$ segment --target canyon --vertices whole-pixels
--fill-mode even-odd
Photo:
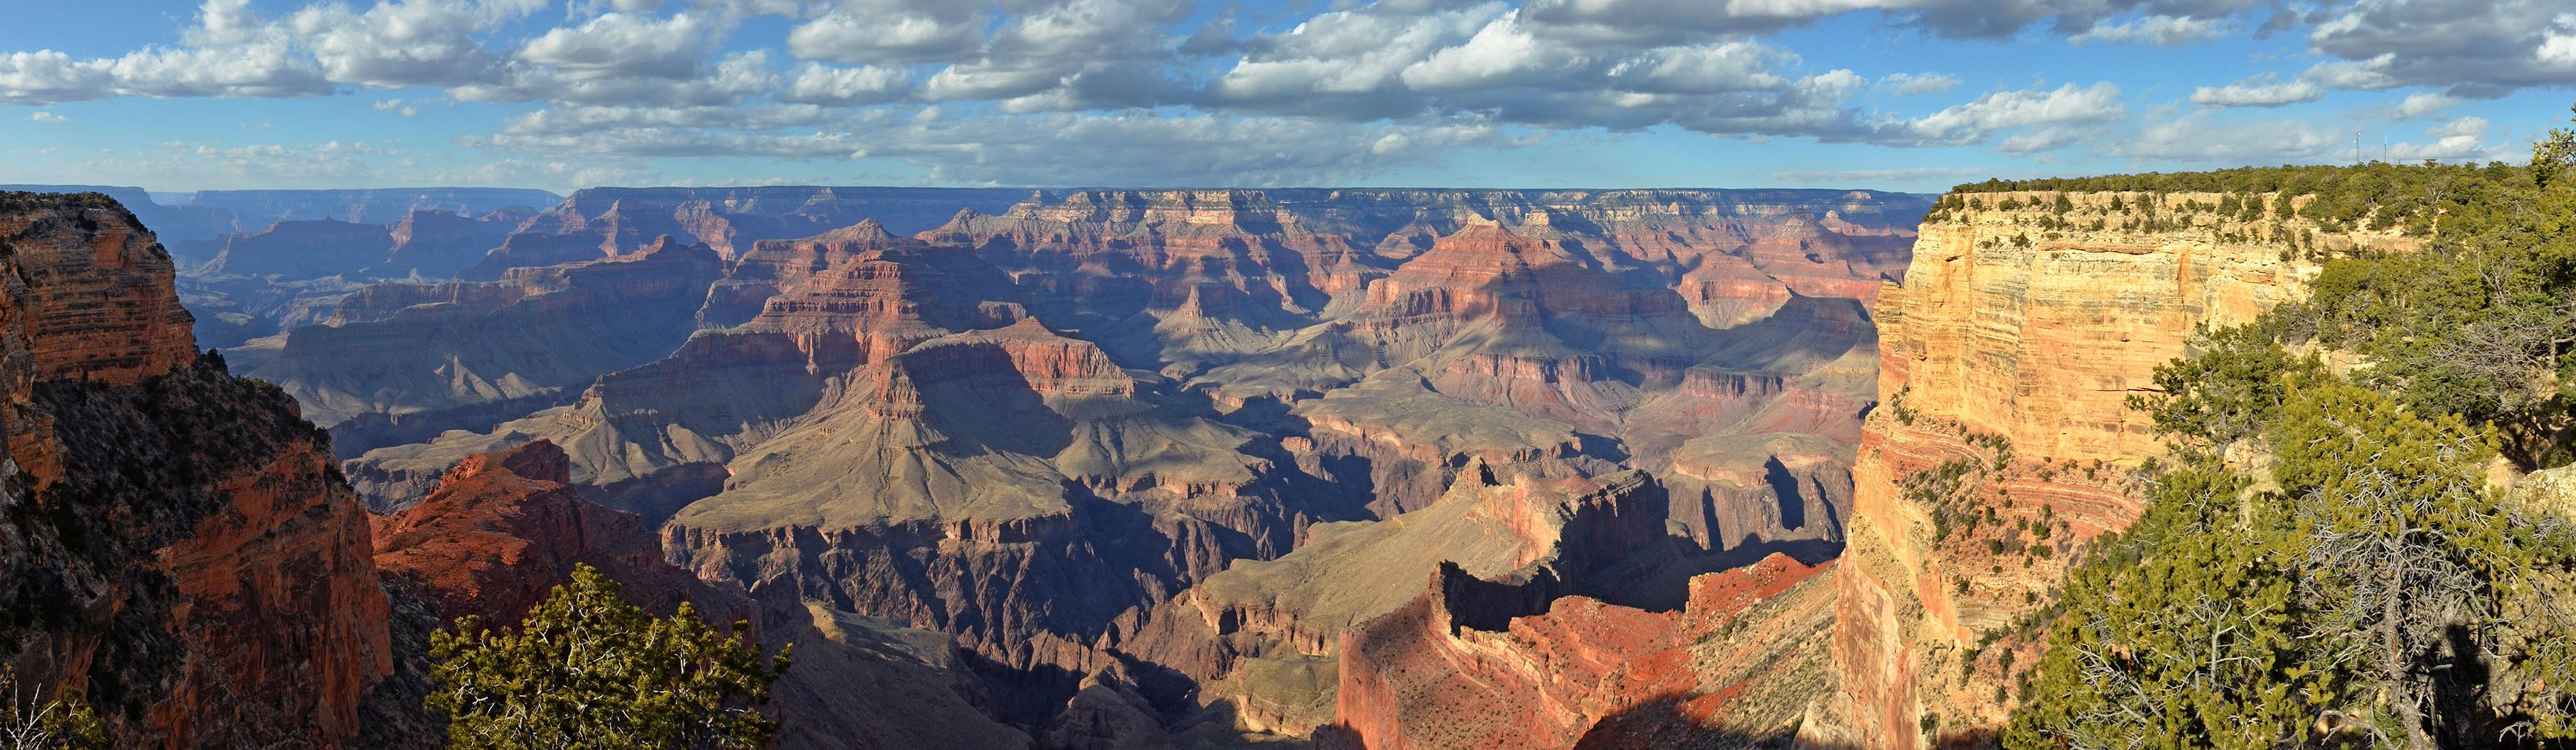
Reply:
[[[584,190],[492,240],[505,216],[409,212],[401,225],[357,232],[341,269],[277,296],[276,332],[222,349],[236,371],[279,384],[324,428],[383,540],[421,540],[385,563],[394,589],[434,611],[447,585],[518,603],[584,551],[549,553],[506,540],[653,536],[669,571],[628,574],[651,592],[710,586],[782,633],[928,633],[955,656],[922,663],[957,678],[985,716],[1043,746],[1224,745],[1250,738],[1410,737],[1434,747],[1468,740],[1412,725],[1417,716],[1475,707],[1367,699],[1414,675],[1360,634],[1408,637],[1438,608],[1460,638],[1512,634],[1514,617],[1548,619],[1523,638],[1598,639],[1617,652],[1693,663],[1646,676],[1569,664],[1522,674],[1514,691],[1440,701],[1552,699],[1588,705],[1553,718],[1558,735],[1644,737],[1697,725],[1605,709],[1621,701],[1681,706],[1751,737],[1785,738],[1827,684],[1818,676],[1825,610],[1878,350],[1869,311],[1882,282],[1901,274],[1925,197],[1859,191],[1090,190],[1065,192],[748,188]],[[524,527],[469,520],[474,468],[529,449],[549,454]],[[231,240],[200,281],[295,235],[358,225],[290,222]],[[1777,644],[1805,677],[1773,683],[1748,679],[1771,661]],[[1678,617],[1730,638],[1643,636]],[[470,553],[519,562],[490,569],[427,538],[477,540]],[[1464,605],[1440,592],[1490,587],[1511,603]],[[446,264],[387,265],[409,239]],[[475,262],[422,236],[493,245]],[[1760,595],[1717,605],[1700,591],[1747,587]],[[1579,692],[1558,683],[1561,668],[1593,675]]]
[[[18,266],[7,315],[12,520],[0,564],[48,570],[9,594],[25,601],[121,601],[60,622],[14,622],[12,665],[118,707],[117,736],[183,745],[242,740],[425,747],[437,723],[418,708],[426,633],[457,615],[510,618],[582,562],[607,571],[650,609],[689,602],[800,654],[775,703],[793,747],[1225,747],[1280,740],[1326,747],[1638,747],[1709,742],[1907,749],[1981,736],[2003,722],[2005,689],[2041,648],[2019,634],[2090,541],[2137,516],[2129,472],[2159,450],[2153,428],[2124,404],[2199,326],[2238,323],[2301,293],[2316,266],[2253,237],[2316,228],[2304,219],[2219,215],[2209,194],[2024,193],[1924,196],[1838,191],[999,190],[733,188],[586,190],[550,207],[434,206],[284,218],[178,263],[108,198],[14,199],[0,224]],[[201,355],[186,273],[250,321]],[[156,487],[168,510],[93,518],[79,498],[118,487]],[[213,638],[295,610],[292,647]],[[116,463],[137,451],[200,456],[208,468],[166,474]],[[2410,248],[2397,233],[2320,235],[2331,248]],[[270,698],[187,723],[211,696],[251,688]],[[223,447],[104,442],[136,430]],[[897,707],[915,723],[848,708],[853,699]],[[190,423],[214,413],[259,415],[222,430]],[[133,627],[171,635],[123,646]]]

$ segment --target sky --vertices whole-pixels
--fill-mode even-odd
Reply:
[[[2566,0],[1511,0],[368,0],[87,0],[15,3],[0,31],[0,182],[135,185],[163,191],[254,188],[821,184],[1002,186],[1827,187],[1931,191],[1983,179],[2304,163],[2524,160],[2531,142],[2567,119],[2576,88],[2576,2]]]

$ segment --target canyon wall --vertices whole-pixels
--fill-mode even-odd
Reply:
[[[198,356],[176,294],[169,255],[132,215],[104,196],[0,194],[0,379],[8,438],[0,548],[0,655],[41,694],[77,694],[97,707],[117,747],[339,745],[359,733],[359,697],[391,670],[387,599],[377,583],[365,513],[338,474],[326,435],[299,417],[296,404],[272,385],[228,376],[219,358]]]
[[[2053,600],[2070,562],[2093,538],[2125,527],[2141,510],[2129,473],[2161,449],[2150,419],[2125,405],[2130,395],[2153,393],[2152,369],[2184,353],[2195,327],[2244,324],[2276,304],[2298,298],[2316,266],[2271,237],[2315,231],[2306,219],[2277,220],[2267,211],[2222,216],[2218,194],[2018,192],[1954,194],[1922,225],[1911,268],[1879,295],[1879,406],[1866,419],[1857,458],[1831,645],[1841,690],[1811,709],[1801,739],[1814,747],[1914,748],[1990,735],[2004,722],[2015,672],[2038,662],[2022,622]],[[2389,234],[2317,236],[2319,246],[2407,248],[2411,241]]]
[[[1313,736],[1340,722],[1342,674],[1380,674],[1379,653],[1348,654],[1343,639],[1414,600],[1443,561],[1517,588],[1527,617],[1568,596],[1612,607],[1585,628],[1624,644],[1692,605],[1693,579],[1785,554],[1804,569],[1839,550],[1853,494],[1853,462],[1879,356],[1868,306],[1905,263],[1921,196],[1839,191],[1086,190],[1057,193],[762,188],[587,190],[518,226],[459,281],[379,283],[312,303],[288,333],[229,351],[250,372],[276,380],[339,438],[346,472],[374,508],[452,506],[451,466],[542,439],[564,457],[545,505],[578,500],[635,519],[688,574],[761,603],[764,627],[858,635],[860,621],[939,635],[988,693],[992,712],[1042,742],[1068,746],[1214,741],[1236,732]],[[1742,702],[1730,665],[1568,693],[1546,673],[1523,675],[1530,690],[1681,702],[1750,736],[1774,737],[1825,682],[1808,666]],[[540,551],[480,536],[498,547],[438,558],[453,581],[497,580],[490,599],[516,602],[538,585],[468,561],[476,553],[545,563]],[[1821,631],[1823,608],[1773,607],[1735,627],[1782,645]],[[1632,718],[1647,736],[1693,726],[1587,709],[1565,731]],[[1355,726],[1473,708],[1435,702],[1346,717]],[[1797,602],[1827,591],[1832,575],[1802,577]],[[585,537],[570,520],[528,534]],[[1501,634],[1508,618],[1478,616],[1471,628]]]

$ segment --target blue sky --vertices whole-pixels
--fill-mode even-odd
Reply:
[[[1550,0],[1332,0],[1225,3],[1140,0],[89,0],[15,7],[0,34],[0,182],[137,184],[157,190],[482,185],[559,189],[611,185],[788,183],[1059,186],[1296,185],[1529,187],[1796,186],[1932,190],[1986,178],[2351,161],[2356,132],[2369,159],[2520,160],[2535,136],[2565,121],[2576,84],[2576,5],[2558,0]]]

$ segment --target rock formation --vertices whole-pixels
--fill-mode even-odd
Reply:
[[[1335,724],[1320,735],[1322,747],[1409,748],[1522,747],[1611,748],[1778,744],[1790,739],[1806,706],[1832,683],[1822,637],[1831,622],[1830,563],[1813,567],[1776,553],[1748,566],[1692,578],[1686,604],[1676,611],[1652,611],[1612,605],[1585,596],[1564,596],[1534,609],[1508,588],[1477,580],[1455,566],[1443,566],[1414,600],[1341,636]]]
[[[1533,615],[1568,594],[1659,615],[1686,609],[1692,576],[1749,564],[1774,551],[1820,561],[1841,542],[1860,414],[1873,402],[1877,349],[1865,302],[1902,259],[1916,197],[1818,191],[1085,191],[959,211],[913,238],[848,216],[854,197],[809,188],[783,191],[589,191],[528,223],[484,261],[486,271],[535,260],[612,259],[507,272],[516,282],[378,286],[349,295],[259,369],[300,394],[363,394],[383,402],[314,408],[391,414],[398,431],[341,421],[348,445],[371,447],[344,468],[378,507],[398,508],[429,493],[458,460],[543,438],[562,448],[573,493],[657,526],[665,553],[697,576],[770,601],[796,600],[945,634],[989,683],[1000,715],[1062,745],[1202,741],[1235,730],[1307,735],[1334,721],[1341,636],[1413,600],[1444,558],[1491,577],[1536,565],[1557,583],[1525,588]],[[686,304],[692,332],[645,360],[572,372],[529,394],[409,411],[375,393],[441,393],[448,360],[497,385],[513,367],[468,337],[398,353],[399,367],[357,369],[377,355],[332,357],[439,313],[501,331],[517,310],[571,294],[532,281],[630,262],[638,232],[676,229],[729,257]],[[1400,577],[1328,561],[1402,559]],[[1309,585],[1257,572],[1317,567]],[[798,240],[761,235],[811,226]]]
[[[569,460],[560,447],[542,441],[468,458],[449,470],[434,493],[396,515],[376,517],[375,556],[391,588],[426,604],[419,632],[469,614],[489,622],[514,622],[581,564],[590,564],[621,584],[624,596],[653,612],[666,615],[686,600],[713,622],[749,622],[766,648],[795,647],[796,664],[774,687],[772,709],[783,721],[780,746],[817,749],[898,747],[971,749],[1028,747],[1027,734],[994,721],[982,704],[987,698],[945,636],[792,600],[755,602],[737,589],[705,584],[663,559],[658,539],[636,516],[582,500],[568,482]],[[412,683],[411,689],[374,705],[384,723],[434,725],[436,717],[416,716],[424,663],[405,663],[397,682]],[[408,659],[421,659],[423,643],[399,649]],[[422,744],[414,738],[387,738],[385,744]]]
[[[0,280],[0,382],[6,383],[7,480],[0,493],[9,518],[0,535],[0,655],[43,690],[77,693],[99,708],[117,746],[336,746],[359,733],[359,695],[391,670],[387,600],[376,582],[365,515],[336,471],[325,434],[298,417],[295,403],[271,385],[230,377],[217,357],[198,358],[166,253],[132,215],[105,196],[0,194]]]
[[[2152,368],[2183,353],[2194,326],[2244,323],[2272,305],[2298,296],[2315,268],[2259,237],[2314,228],[2305,220],[2243,219],[2211,212],[2221,195],[2069,194],[2069,212],[2051,210],[2058,193],[1952,195],[1953,210],[1923,226],[1911,269],[1883,290],[1876,308],[1882,346],[1878,407],[1867,419],[1858,456],[1832,646],[1842,691],[1816,707],[1801,735],[1819,745],[1906,749],[1993,732],[2005,718],[1997,687],[2010,681],[2003,652],[2036,649],[2015,639],[1987,643],[2047,600],[2074,554],[2091,539],[2125,527],[2141,509],[2126,489],[2128,472],[2159,449],[2147,417],[2124,406],[2127,395],[2152,391]],[[2408,241],[2389,233],[2320,238],[2333,245],[2403,246]]]

